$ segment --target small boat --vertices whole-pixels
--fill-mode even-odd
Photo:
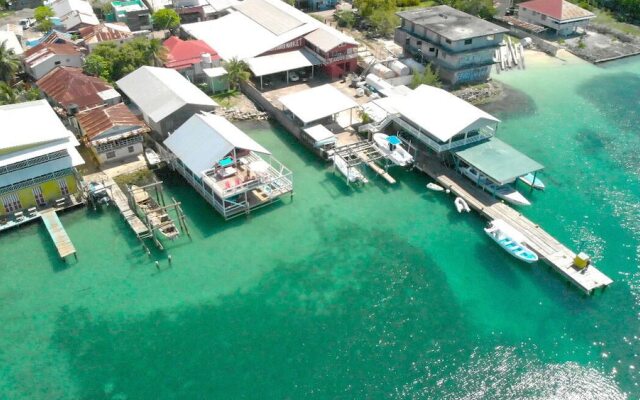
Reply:
[[[483,176],[473,167],[469,167],[465,168],[460,168],[459,171],[472,181],[491,193],[495,193],[496,196],[510,203],[517,205],[531,205],[531,203],[519,192],[509,185],[498,186]]]
[[[161,163],[161,160],[157,153],[152,149],[147,147],[144,151],[145,157],[147,161],[147,162],[151,167],[156,166]]]
[[[170,240],[176,239],[179,235],[179,232],[175,224],[168,214],[160,206],[147,191],[133,184],[130,189],[131,193],[133,193],[134,201],[147,218],[153,229],[157,229],[163,236]]]
[[[460,197],[456,197],[454,201],[454,203],[458,212],[459,213],[466,212],[470,212],[470,208],[468,204],[464,199]]]
[[[373,136],[374,142],[376,146],[384,155],[388,159],[398,166],[407,166],[413,163],[414,159],[401,145],[401,140],[396,136],[389,136],[383,133],[375,133]]]
[[[536,176],[532,173],[529,173],[525,175],[520,177],[518,179],[534,189],[543,190],[545,189],[545,185],[541,180],[541,179]]]
[[[358,182],[367,183],[368,181],[360,171],[355,167],[349,167],[345,160],[337,156],[333,156],[332,158],[334,165],[347,179],[349,183],[356,183]]]
[[[431,182],[430,182],[428,183],[427,183],[426,187],[431,190],[441,192],[445,190],[443,187],[435,183]]]
[[[514,257],[525,262],[530,263],[538,261],[538,255],[523,244],[523,239],[522,235],[504,221],[499,219],[490,222],[488,226],[484,229],[485,233],[497,243],[506,251]]]
[[[101,183],[93,181],[88,184],[88,192],[91,201],[94,205],[94,207],[97,205],[108,205],[111,200],[108,192],[105,186]]]

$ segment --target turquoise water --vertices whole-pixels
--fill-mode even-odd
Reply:
[[[115,210],[96,213],[83,208],[60,217],[78,250],[79,262],[60,263],[43,227],[36,224],[0,236],[0,398],[5,399],[297,399],[301,398],[342,399],[385,398],[408,399],[614,399],[639,397],[640,275],[640,134],[640,60],[634,59],[600,68],[581,63],[549,63],[496,77],[515,89],[505,102],[487,107],[504,120],[497,135],[544,164],[547,192],[530,195],[535,205],[524,212],[573,248],[586,250],[604,272],[616,280],[611,289],[587,299],[542,264],[527,266],[512,259],[481,233],[484,222],[477,215],[458,215],[450,198],[424,189],[425,176],[393,170],[399,184],[392,187],[378,180],[362,189],[349,190],[343,181],[278,128],[267,125],[242,126],[294,171],[295,197],[246,217],[226,223],[177,176],[163,175],[166,190],[182,202],[194,237],[168,244],[168,253],[155,252],[148,258]],[[173,266],[167,264],[166,254],[172,254]]]

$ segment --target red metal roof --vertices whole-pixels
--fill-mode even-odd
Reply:
[[[526,2],[520,3],[518,7],[526,8],[530,10],[535,11],[560,21],[584,18],[590,18],[595,16],[594,14],[580,7],[565,0],[532,0]]]
[[[108,24],[102,24],[94,26],[89,26],[79,29],[80,36],[85,40],[85,43],[97,43],[106,41],[119,40],[130,38],[133,35],[126,25],[114,23]]]
[[[114,88],[99,78],[90,76],[83,74],[82,69],[78,68],[62,66],[58,66],[36,82],[37,86],[49,97],[66,108],[71,105],[76,105],[81,109],[98,105],[104,102],[97,93]]]
[[[80,53],[79,49],[74,45],[70,43],[41,43],[29,49],[25,53],[25,57],[28,57],[42,50],[46,49],[50,53],[62,55],[74,55]]]
[[[216,51],[201,40],[190,40],[184,41],[177,37],[173,36],[164,41],[163,45],[167,48],[168,52],[165,67],[169,68],[180,69],[199,63],[201,60],[201,55],[207,53],[211,55],[212,60],[219,60],[220,58]]]
[[[77,115],[78,122],[87,139],[90,140],[113,128],[120,127],[131,127],[131,131],[140,131],[137,133],[147,132],[149,129],[144,122],[134,115],[124,103],[119,103],[113,106],[96,108],[82,112]]]

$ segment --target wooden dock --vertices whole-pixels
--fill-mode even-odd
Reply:
[[[585,269],[579,270],[572,265],[576,254],[569,249],[540,227],[514,209],[493,197],[453,170],[440,164],[438,160],[428,157],[422,157],[416,164],[416,168],[426,173],[441,185],[466,201],[470,207],[478,211],[481,215],[490,220],[502,219],[520,232],[525,238],[525,244],[540,256],[539,257],[570,282],[587,294],[592,294],[594,290],[606,287],[611,284],[612,280],[592,265]]]
[[[384,179],[390,184],[395,184],[396,180],[383,169],[374,162],[369,160],[367,160],[366,156],[363,155],[362,156],[360,152],[359,156],[367,166],[373,170],[376,174],[380,176]]]
[[[40,212],[40,216],[46,227],[48,232],[54,243],[60,256],[64,260],[67,256],[74,255],[77,260],[76,250],[57,215],[53,209],[51,209]]]
[[[112,200],[130,227],[139,238],[144,238],[150,235],[149,229],[130,207],[128,198],[115,182],[110,178],[105,178],[104,184]]]

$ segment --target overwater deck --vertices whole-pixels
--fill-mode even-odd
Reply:
[[[61,258],[64,259],[68,256],[74,255],[77,259],[76,250],[57,215],[54,209],[50,209],[40,212],[40,216],[45,225],[49,234],[52,239]]]
[[[587,294],[592,294],[594,290],[610,285],[613,281],[591,264],[587,269],[579,270],[572,265],[576,254],[562,244],[542,228],[509,206],[497,200],[451,169],[442,165],[434,158],[421,156],[417,161],[416,168],[429,175],[441,185],[449,189],[456,195],[464,199],[470,207],[476,210],[483,216],[491,220],[496,219],[501,219],[508,223],[516,229],[525,237],[526,243],[543,260],[566,279]]]

